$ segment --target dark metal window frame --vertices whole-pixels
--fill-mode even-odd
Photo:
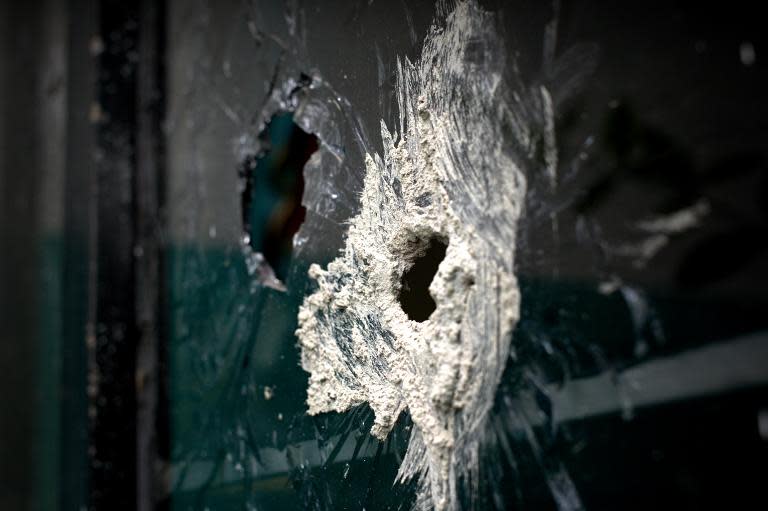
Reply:
[[[152,1],[80,0],[69,4],[69,70],[67,160],[65,223],[66,241],[63,288],[65,353],[62,370],[62,388],[66,389],[61,411],[62,489],[59,502],[62,509],[153,509],[167,507],[168,498],[163,476],[169,449],[162,317],[164,153],[162,130],[164,102],[165,3]]]

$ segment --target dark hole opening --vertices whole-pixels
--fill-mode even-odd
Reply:
[[[429,287],[438,269],[439,265],[445,257],[447,249],[447,245],[442,239],[432,237],[429,241],[424,253],[415,260],[413,264],[403,275],[401,279],[401,287],[398,298],[403,310],[411,320],[422,322],[428,319],[431,314],[436,308],[436,304],[429,292]]]
[[[244,232],[252,249],[262,254],[278,279],[284,282],[290,261],[294,235],[304,221],[306,212],[301,203],[304,187],[303,167],[319,146],[317,137],[304,131],[293,122],[293,115],[289,112],[281,112],[271,118],[266,128],[259,136],[264,148],[259,155],[248,157],[244,162],[240,171],[244,184],[242,195],[242,215]]]

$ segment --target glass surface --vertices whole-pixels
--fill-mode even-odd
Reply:
[[[722,10],[660,2],[598,3],[566,1],[552,5],[535,2],[482,2],[496,17],[513,74],[500,85],[522,92],[546,85],[552,93],[558,159],[556,187],[542,174],[530,173],[515,258],[522,299],[510,357],[489,416],[495,433],[481,452],[479,490],[473,497],[461,493],[462,503],[480,509],[621,509],[735,507],[761,495],[768,433],[766,349],[766,236],[768,230],[765,103],[768,80],[761,58],[765,32],[741,3]],[[359,211],[366,153],[381,153],[380,123],[398,126],[396,69],[400,58],[416,59],[438,9],[429,3],[351,2],[171,2],[169,14],[168,225],[167,283],[170,363],[171,496],[174,509],[411,509],[416,487],[394,482],[412,427],[407,412],[384,443],[369,435],[374,415],[365,405],[344,414],[306,415],[307,373],[302,370],[296,331],[298,307],[315,284],[306,276],[310,263],[326,266],[341,249],[349,219]],[[287,141],[300,132],[316,135],[320,145],[304,164],[304,221],[275,269],[278,282],[266,275],[260,240],[278,201],[260,177],[281,166],[263,151],[266,138],[276,148],[279,124],[285,122]],[[250,209],[243,206],[243,167],[255,173]]]

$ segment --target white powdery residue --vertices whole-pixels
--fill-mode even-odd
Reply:
[[[526,180],[510,154],[510,135],[527,152],[532,139],[547,141],[547,160],[543,168],[555,173],[554,133],[542,133],[546,128],[553,130],[551,101],[545,89],[538,90],[548,108],[531,117],[502,85],[507,59],[492,16],[472,2],[459,2],[443,22],[432,27],[417,63],[398,59],[398,98],[401,134],[392,134],[382,121],[383,156],[368,154],[360,213],[351,220],[343,252],[324,269],[313,264],[309,275],[318,282],[318,290],[305,298],[298,317],[302,367],[310,373],[307,400],[310,414],[345,411],[367,402],[376,415],[371,434],[384,440],[403,411],[408,411],[415,426],[397,479],[404,481],[415,478],[419,485],[418,509],[457,510],[457,484],[477,484],[479,444],[510,349],[511,334],[519,317],[519,291],[513,271],[517,225],[522,211]],[[426,251],[432,239],[447,244],[446,255],[428,289],[437,307],[425,322],[410,321],[398,300],[402,277]]]

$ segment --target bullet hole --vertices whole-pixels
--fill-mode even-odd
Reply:
[[[280,112],[273,116],[259,137],[262,149],[259,154],[247,157],[241,166],[240,175],[243,181],[242,202],[242,216],[244,237],[254,251],[262,254],[279,280],[285,280],[291,257],[294,236],[305,219],[305,209],[301,203],[304,187],[303,167],[319,146],[317,137],[304,131],[294,123],[292,112]]]
[[[447,243],[439,238],[433,237],[428,240],[427,245],[423,253],[417,257],[409,269],[405,271],[401,279],[401,287],[398,298],[402,308],[410,320],[421,322],[426,321],[436,308],[436,304],[429,292],[429,287],[441,263],[445,257],[447,249]]]

